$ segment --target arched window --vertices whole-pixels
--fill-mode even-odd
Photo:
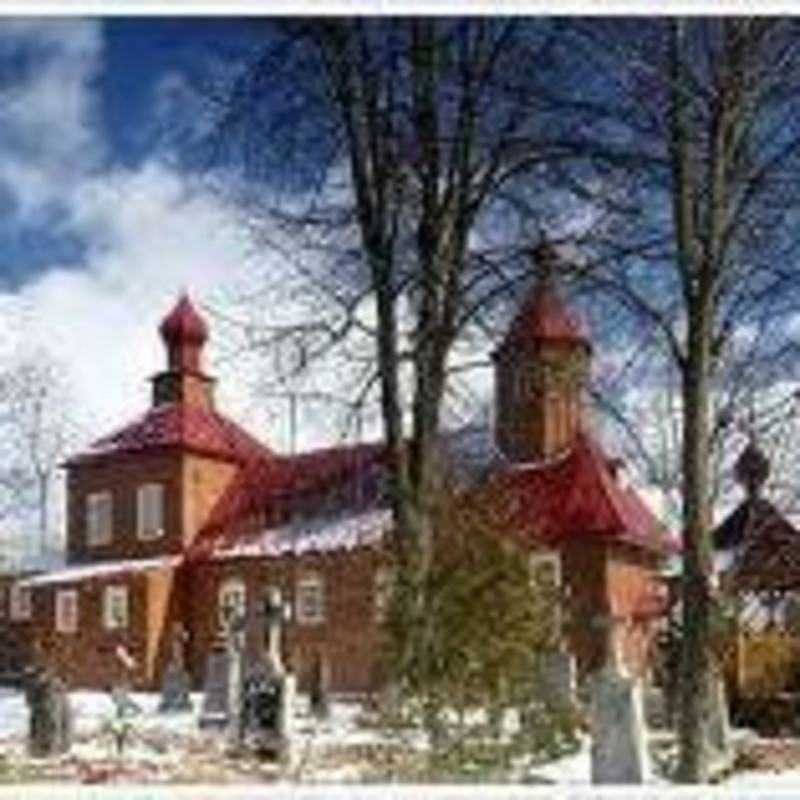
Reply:
[[[229,578],[221,584],[218,594],[218,620],[220,625],[225,627],[232,618],[244,616],[247,605],[246,585],[241,578]]]

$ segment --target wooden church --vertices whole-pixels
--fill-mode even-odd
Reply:
[[[214,378],[206,373],[203,352],[210,331],[185,294],[160,324],[166,367],[152,378],[152,405],[136,419],[67,461],[67,565],[8,586],[1,609],[8,634],[27,658],[48,664],[72,686],[104,688],[119,678],[118,652],[126,652],[137,688],[157,688],[178,629],[193,682],[199,686],[227,608],[255,615],[271,589],[278,588],[291,609],[282,647],[302,686],[315,662],[327,662],[333,690],[359,692],[373,689],[383,613],[392,573],[391,514],[380,492],[386,465],[381,444],[357,444],[289,455],[276,452],[223,414],[214,401]],[[671,546],[660,523],[621,476],[621,463],[606,453],[587,420],[585,386],[591,371],[592,342],[584,325],[565,303],[551,275],[557,254],[546,244],[536,252],[539,274],[494,355],[496,392],[495,430],[478,432],[486,458],[473,473],[487,502],[498,504],[504,531],[519,544],[520,556],[547,570],[577,623],[566,632],[564,645],[573,651],[583,672],[603,664],[613,638],[630,670],[645,671],[661,598],[658,567]]]

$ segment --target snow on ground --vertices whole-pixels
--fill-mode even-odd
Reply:
[[[114,705],[106,693],[79,691],[70,694],[75,730],[71,754],[47,761],[28,759],[25,746],[28,713],[22,692],[0,689],[0,762],[21,765],[33,765],[33,769],[19,774],[23,782],[103,783],[148,784],[160,783],[233,784],[243,790],[272,782],[275,790],[287,783],[316,784],[348,783],[350,787],[369,778],[371,761],[384,749],[409,746],[412,750],[424,746],[418,734],[404,744],[387,736],[371,723],[360,702],[333,701],[329,719],[321,722],[310,715],[306,696],[299,696],[294,719],[295,767],[291,774],[281,773],[277,766],[230,756],[224,735],[198,729],[201,694],[192,695],[193,711],[175,714],[158,714],[159,695],[150,693],[134,693],[130,696],[142,709],[133,719],[133,736],[122,760],[113,752],[113,742],[104,727],[114,716]],[[590,738],[584,735],[578,752],[546,764],[523,768],[518,779],[527,789],[568,787],[572,798],[591,790]],[[799,754],[781,772],[751,769],[732,774],[722,785],[727,797],[772,796],[782,793],[800,794],[800,740],[788,740],[782,752]],[[654,774],[647,782],[648,797],[660,797],[668,783]],[[455,798],[487,797],[486,787],[470,790],[462,786]],[[363,794],[377,797],[408,796],[394,784],[390,794]],[[505,798],[515,797],[518,786],[506,785]],[[774,739],[761,742],[766,749],[776,747]],[[419,796],[439,796],[426,788]],[[300,797],[280,791],[271,796]],[[346,797],[363,796],[360,788]],[[662,794],[675,794],[675,786]]]

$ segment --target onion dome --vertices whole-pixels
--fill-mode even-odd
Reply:
[[[200,355],[202,347],[208,337],[208,329],[205,322],[191,302],[187,294],[183,293],[174,307],[161,323],[159,330],[167,349],[169,369],[177,371],[200,371]]]
[[[192,342],[198,344],[204,343],[208,337],[208,329],[206,324],[191,302],[187,294],[183,293],[176,304],[170,312],[163,320],[159,328],[161,336],[166,343]]]
[[[734,475],[738,483],[743,486],[749,495],[753,496],[758,494],[769,476],[770,472],[770,462],[755,441],[751,439],[747,446],[738,458],[734,467]]]
[[[524,301],[501,345],[501,349],[523,346],[538,342],[562,342],[578,344],[588,349],[591,348],[589,332],[584,322],[578,314],[569,309],[555,286],[553,278],[554,269],[559,261],[559,256],[553,245],[544,239],[532,252],[532,260],[539,276],[536,283]]]

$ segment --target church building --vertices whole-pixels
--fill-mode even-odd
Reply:
[[[120,653],[127,660],[135,687],[157,689],[177,635],[194,685],[201,686],[208,657],[232,608],[254,620],[270,590],[277,587],[289,607],[283,649],[303,686],[315,664],[326,661],[333,690],[359,692],[374,688],[382,619],[392,573],[391,514],[382,492],[387,464],[380,443],[336,447],[289,455],[276,452],[220,412],[214,400],[215,379],[206,373],[203,352],[210,331],[186,294],[160,323],[166,367],[152,378],[151,406],[138,418],[67,460],[67,566],[18,581],[7,590],[0,611],[19,652],[49,665],[72,686],[103,688],[118,681]],[[645,671],[661,595],[658,569],[671,544],[661,525],[622,476],[622,464],[607,455],[587,419],[585,389],[591,367],[592,343],[585,327],[564,302],[551,275],[557,254],[545,244],[536,253],[539,274],[494,355],[496,392],[495,431],[483,431],[485,459],[473,469],[473,487],[502,510],[503,531],[519,543],[521,557],[544,569],[560,588],[573,623],[563,635],[584,673],[602,664],[613,642],[632,671]],[[250,640],[260,637],[260,625],[247,625]]]

